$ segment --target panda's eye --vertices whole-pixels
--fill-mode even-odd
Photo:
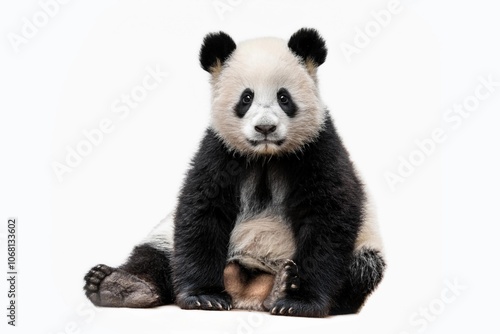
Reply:
[[[279,95],[279,102],[282,104],[287,104],[289,101],[288,97],[284,95]]]
[[[298,109],[297,105],[295,104],[293,99],[291,95],[286,88],[280,88],[277,93],[276,97],[280,107],[289,117],[294,117]]]
[[[235,112],[238,117],[242,118],[250,108],[252,104],[254,95],[254,93],[251,89],[247,88],[241,93],[241,94],[239,99],[237,103],[234,107]]]
[[[242,99],[242,101],[244,104],[248,104],[252,102],[252,96],[249,94],[245,94]]]

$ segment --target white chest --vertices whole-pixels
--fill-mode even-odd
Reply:
[[[235,226],[231,234],[229,250],[228,261],[236,260],[246,267],[259,269],[271,273],[275,273],[281,261],[293,258],[296,248],[295,238],[284,214],[284,209],[287,190],[286,182],[275,172],[270,171],[263,173],[253,173],[248,176],[241,189],[241,211],[237,218]]]

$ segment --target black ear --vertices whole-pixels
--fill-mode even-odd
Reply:
[[[202,46],[200,50],[199,57],[202,68],[206,71],[211,72],[215,69],[222,65],[229,57],[236,48],[236,45],[232,38],[227,34],[221,31],[221,32],[207,34],[204,38]]]
[[[326,59],[327,51],[324,40],[315,29],[309,28],[302,28],[293,34],[288,42],[288,46],[292,52],[299,56],[305,62],[311,61],[317,66],[323,64]]]

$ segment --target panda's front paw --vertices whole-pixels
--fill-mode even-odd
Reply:
[[[193,295],[189,295],[179,296],[177,303],[182,309],[191,309],[214,310],[230,310],[232,307],[232,301],[230,295],[225,292],[220,293],[204,294]]]
[[[324,317],[328,315],[329,309],[319,303],[311,301],[301,297],[297,296],[287,296],[277,300],[274,304],[270,309],[270,313],[273,315],[297,316],[308,317]]]

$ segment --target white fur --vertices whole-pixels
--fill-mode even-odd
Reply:
[[[367,249],[376,250],[383,254],[383,245],[378,225],[378,222],[374,205],[370,195],[367,195],[367,200],[366,200],[363,212],[363,222],[355,244],[355,251],[360,251],[364,248]]]
[[[287,184],[277,172],[271,169],[268,175],[268,182],[271,188],[272,196],[272,202],[262,210],[254,203],[255,187],[258,181],[256,174],[251,174],[244,182],[241,191],[241,203],[242,211],[238,216],[230,238],[228,261],[237,260],[244,265],[251,268],[257,268],[273,274],[278,270],[280,261],[293,258],[296,250],[296,241],[289,224],[285,221],[283,211],[286,204],[284,201],[288,190]]]
[[[165,217],[165,218],[161,220],[159,224],[155,226],[155,227],[143,241],[142,244],[147,244],[159,250],[164,251],[172,251],[174,244],[174,210]]]
[[[267,136],[267,139],[273,141],[282,140],[287,137],[288,129],[290,120],[287,115],[283,112],[278,103],[276,97],[269,101],[254,101],[251,107],[244,117],[243,128],[243,134],[247,139],[258,141],[266,139],[264,135],[255,131],[255,126],[260,125],[273,125],[277,127],[275,131]],[[261,96],[259,100],[264,100]],[[270,104],[265,105],[266,102]]]
[[[296,248],[293,233],[286,223],[279,216],[268,216],[264,215],[247,221],[239,222],[234,228],[230,236],[229,261],[237,260],[246,267],[260,269],[267,272],[273,273],[277,272],[280,260],[288,259],[292,258],[295,253]]]
[[[212,80],[213,92],[211,126],[229,148],[248,154],[277,154],[293,152],[299,150],[306,144],[314,140],[318,136],[325,118],[325,107],[320,99],[316,81],[309,71],[289,49],[285,40],[274,38],[261,38],[240,43],[236,49]],[[264,138],[253,128],[259,124],[277,125],[277,130],[268,138],[278,140],[285,139],[284,143],[280,146],[270,143],[253,146],[247,140],[259,140]],[[298,108],[295,118],[289,118],[280,107],[277,101],[277,93],[280,88],[287,89]],[[242,119],[235,115],[234,106],[238,103],[241,94],[246,88],[250,88],[254,93],[254,100],[249,110]]]
[[[296,56],[289,50],[286,41],[275,38],[261,38],[240,43],[229,59],[212,77],[213,92],[211,126],[230,149],[237,150],[249,155],[258,154],[278,154],[296,151],[316,138],[320,131],[325,118],[325,108],[320,99],[313,65],[304,66]],[[230,238],[228,260],[237,259],[250,267],[258,268],[270,272],[276,272],[275,261],[292,258],[296,250],[296,246],[293,234],[283,215],[284,201],[287,191],[287,184],[280,177],[279,173],[270,170],[269,179],[273,201],[268,207],[261,211],[256,210],[252,198],[256,182],[255,176],[250,175],[243,185],[241,192],[241,200],[242,210],[238,217]],[[366,201],[364,211],[364,220],[356,241],[355,250],[359,251],[364,248],[382,251],[383,248],[371,199]],[[172,251],[174,244],[174,217],[171,213],[155,227],[144,242],[160,250]],[[298,109],[297,114],[292,119],[284,113],[277,101],[277,93],[280,88],[287,88]],[[275,125],[278,129],[267,137],[271,140],[285,140],[284,145],[264,144],[253,147],[247,140],[263,140],[263,135],[255,131],[255,125]],[[250,88],[254,93],[254,99],[250,108],[242,119],[235,115],[234,108],[245,88]]]

